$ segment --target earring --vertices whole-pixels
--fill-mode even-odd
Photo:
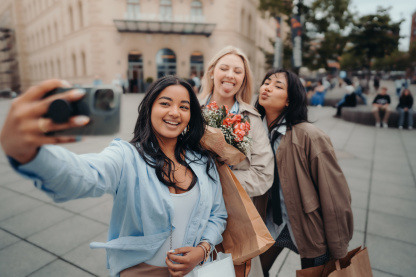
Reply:
[[[211,77],[212,81],[214,78],[212,75]]]
[[[189,132],[189,123],[182,132],[181,134],[184,136]]]

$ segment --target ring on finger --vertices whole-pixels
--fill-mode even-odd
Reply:
[[[43,133],[47,133],[49,131],[46,129],[45,122],[46,124],[46,119],[42,118],[39,118],[38,121],[38,126],[39,130]]]

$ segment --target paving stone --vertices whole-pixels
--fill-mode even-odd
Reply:
[[[63,256],[63,258],[80,267],[85,269],[90,272],[98,276],[109,276],[109,272],[106,267],[107,262],[105,249],[92,249],[89,247],[89,243],[84,243]],[[107,230],[95,237],[91,238],[91,241],[99,242],[103,242],[107,241]]]
[[[367,231],[369,234],[382,236],[388,238],[405,242],[415,244],[416,240],[416,220],[410,220],[409,218],[377,212],[370,211],[369,214]]]
[[[61,260],[56,260],[51,263],[43,267],[37,271],[32,274],[28,275],[28,277],[44,277],[49,276],[70,277],[90,277],[95,275],[85,272],[85,271],[78,268]]]
[[[17,215],[30,209],[32,209],[43,204],[43,202],[26,197],[26,196],[19,195],[14,197],[13,197],[0,201],[0,221]]]
[[[31,209],[18,215],[8,219],[0,222],[0,227],[23,238],[27,238],[27,237],[45,229],[59,222],[63,221],[73,215],[73,214],[66,211],[62,209],[57,208],[47,204],[45,204],[32,209]]]
[[[20,241],[6,248],[3,248],[0,252],[0,271],[2,276],[14,276],[18,277],[22,276],[26,276],[33,272],[34,272],[56,259],[56,257],[24,241]]]
[[[387,214],[396,215],[409,218],[416,222],[416,200],[406,200],[401,198],[397,198],[390,196],[384,196],[372,194],[370,201],[370,210],[380,212],[386,213]]]
[[[17,237],[11,234],[0,229],[0,250],[19,241],[20,239]]]
[[[107,226],[85,218],[80,216],[73,216],[34,235],[29,237],[28,240],[36,245],[40,245],[44,248],[53,253],[60,256],[83,244],[89,244],[91,238],[107,229]]]
[[[394,276],[411,277],[415,277],[416,267],[415,259],[416,255],[416,245],[389,239],[387,238],[374,235],[367,235],[367,244],[369,252],[370,261],[372,268]]]

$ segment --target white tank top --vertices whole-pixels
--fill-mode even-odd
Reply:
[[[193,211],[198,199],[200,190],[198,181],[193,188],[189,191],[181,194],[170,194],[173,202],[174,211],[173,220],[173,226],[175,226],[175,230],[173,230],[172,237],[172,249],[176,249],[182,247],[186,230],[188,226],[192,212]],[[167,267],[165,260],[166,260],[166,253],[170,250],[170,236],[164,243],[156,253],[154,257],[144,263],[156,266]]]

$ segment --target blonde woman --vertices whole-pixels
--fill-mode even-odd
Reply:
[[[238,48],[231,46],[227,46],[218,52],[209,63],[206,71],[202,79],[202,85],[201,92],[199,96],[201,106],[205,106],[214,101],[220,106],[228,105],[230,113],[239,114],[248,119],[251,125],[251,130],[249,134],[252,140],[251,146],[244,160],[236,165],[232,166],[232,170],[235,175],[253,201],[261,216],[265,216],[265,201],[260,201],[272,185],[274,169],[273,155],[267,134],[264,128],[260,115],[254,107],[250,104],[252,99],[253,91],[253,79],[248,60],[245,54]],[[256,267],[253,262],[253,274]]]

